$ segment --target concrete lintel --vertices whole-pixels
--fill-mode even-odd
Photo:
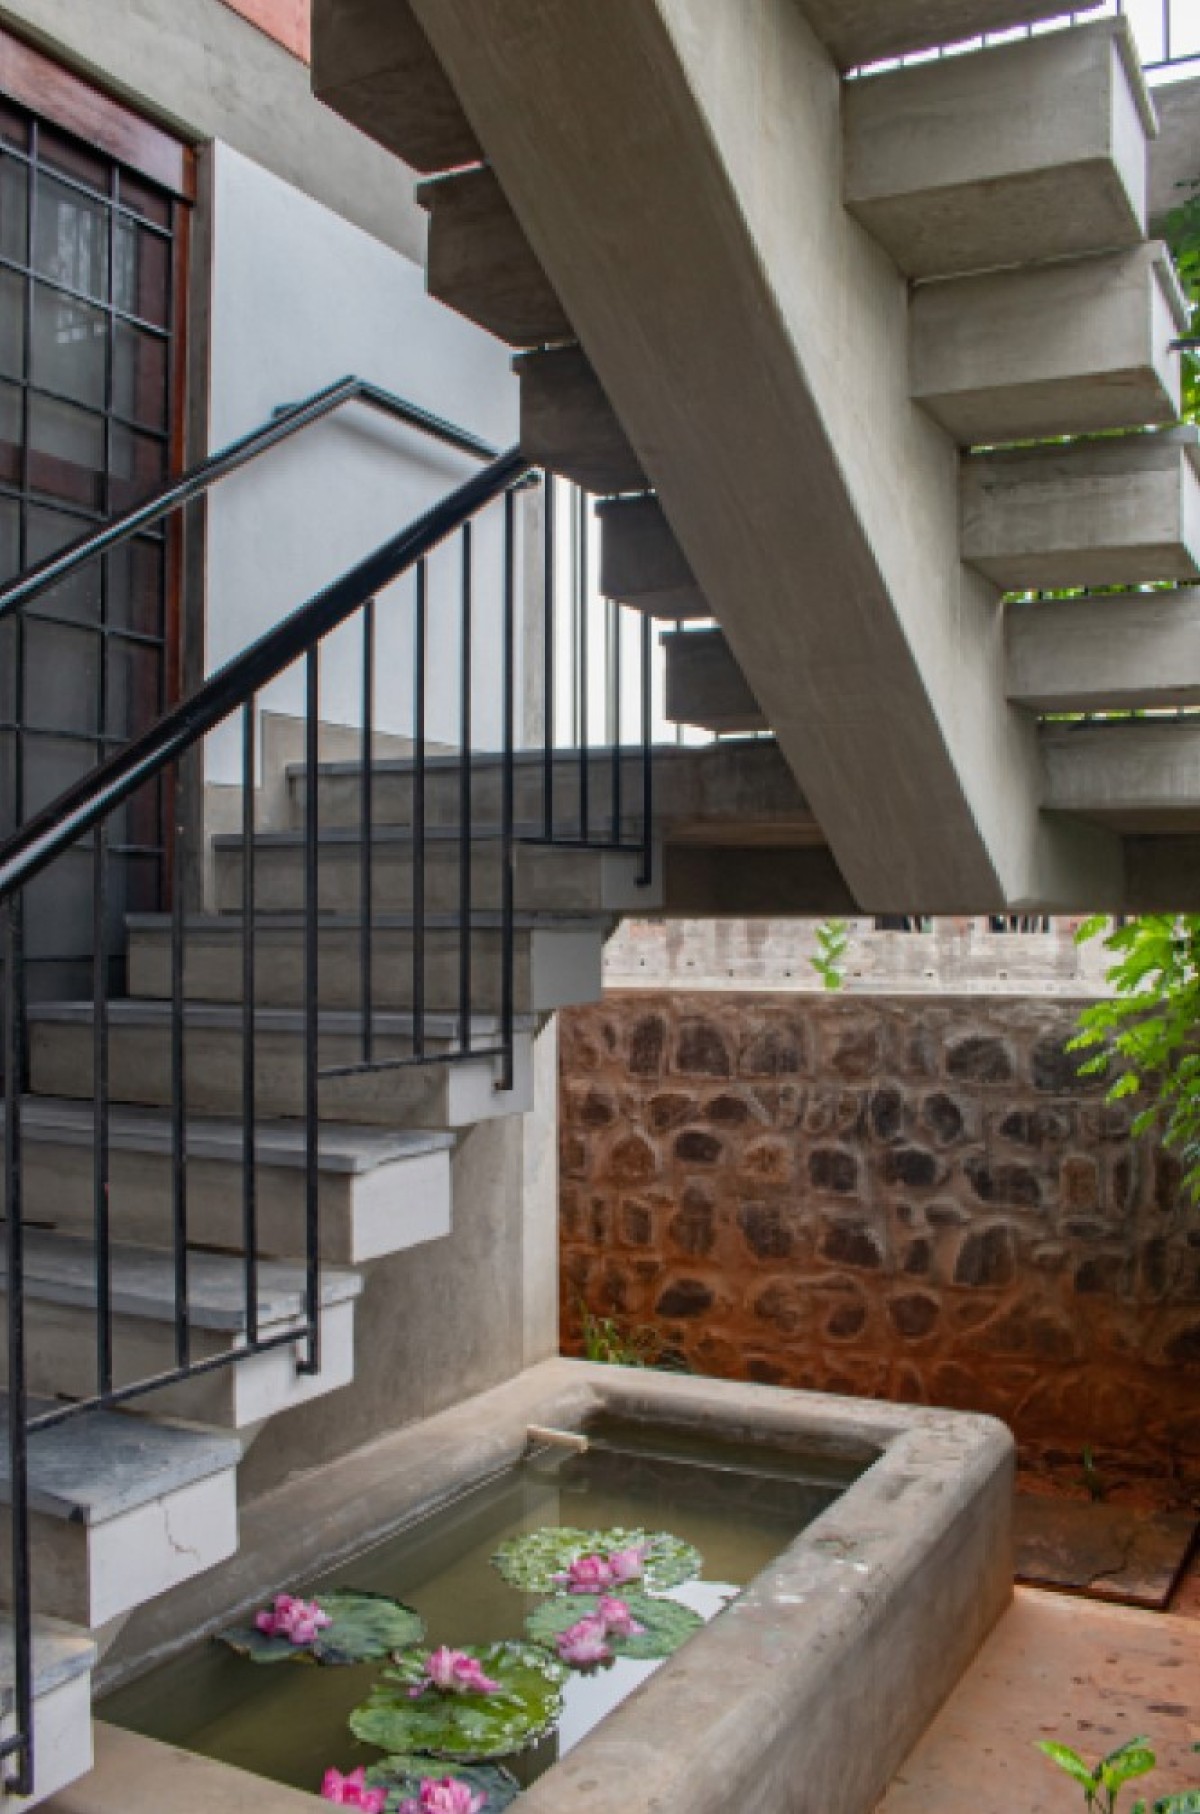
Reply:
[[[1036,712],[1089,712],[1142,709],[1167,710],[1200,704],[1200,588],[1010,604],[1008,611],[1008,698]]]

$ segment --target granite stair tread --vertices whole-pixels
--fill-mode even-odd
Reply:
[[[192,1484],[236,1469],[242,1457],[242,1444],[228,1437],[129,1417],[116,1412],[99,1410],[30,1433],[28,1441],[29,1501],[31,1509],[46,1516],[88,1526],[104,1522]],[[0,1407],[0,1503],[11,1503],[11,1476],[7,1442],[8,1414],[6,1406]],[[51,1401],[30,1399],[28,1410],[34,1416],[51,1408]]]
[[[33,1621],[33,1681],[35,1697],[40,1697],[91,1670],[97,1658],[97,1649],[92,1640],[76,1628],[59,1620],[39,1617]],[[0,1612],[0,1716],[11,1715],[15,1705],[14,1674],[14,1622],[8,1614]]]
[[[110,1002],[108,1009],[109,1020],[116,1026],[162,1026],[171,1023],[172,1003],[157,1000],[129,999]],[[190,1027],[240,1031],[244,1011],[238,1005],[188,1001],[184,1007],[184,1022]],[[30,1025],[90,1025],[94,1012],[92,1002],[33,1003],[27,1012]],[[257,1006],[253,1014],[258,1032],[303,1035],[306,1027],[304,1010]],[[411,1012],[387,1010],[374,1013],[372,1021],[375,1034],[381,1039],[410,1040],[416,1020]],[[355,1036],[361,1032],[362,1016],[354,1010],[321,1010],[318,1031],[332,1035]],[[433,1041],[457,1042],[459,1031],[458,1015],[444,1012],[427,1012],[423,1018],[425,1035]],[[477,1040],[500,1035],[500,1018],[490,1013],[470,1016],[472,1034]],[[536,1032],[537,1018],[531,1015],[516,1015],[513,1029],[520,1034]]]

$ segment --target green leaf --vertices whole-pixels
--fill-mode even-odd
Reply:
[[[1200,1789],[1194,1789],[1163,1797],[1154,1803],[1154,1814],[1200,1814]]]
[[[703,1564],[699,1551],[669,1533],[619,1528],[589,1531],[570,1527],[547,1527],[507,1540],[491,1559],[509,1585],[528,1593],[551,1594],[560,1586],[554,1577],[566,1573],[572,1563],[583,1556],[598,1555],[607,1558],[616,1553],[636,1547],[645,1549],[643,1585],[653,1591],[664,1591],[698,1576]]]
[[[646,1629],[629,1637],[608,1636],[605,1640],[615,1657],[654,1661],[669,1656],[703,1626],[704,1620],[690,1608],[670,1599],[654,1598],[638,1593],[617,1593],[617,1597],[627,1606],[634,1620]],[[599,1605],[599,1597],[587,1595],[560,1595],[539,1605],[526,1620],[526,1633],[531,1640],[554,1652],[558,1636],[582,1619],[595,1614]]]
[[[388,1790],[387,1814],[393,1814],[403,1800],[418,1798],[422,1781],[432,1778],[439,1781],[447,1777],[465,1783],[474,1795],[482,1795],[485,1803],[478,1814],[501,1814],[520,1794],[520,1785],[508,1772],[496,1766],[450,1763],[416,1755],[401,1755],[387,1758],[367,1770],[365,1779],[368,1787]]]
[[[1088,1767],[1078,1753],[1067,1746],[1050,1741],[1038,1741],[1038,1748],[1063,1771],[1087,1790],[1091,1796],[1098,1786],[1098,1777]]]
[[[415,1697],[409,1691],[423,1682],[427,1658],[423,1651],[408,1651],[396,1658],[395,1668],[385,1671],[366,1703],[350,1714],[350,1729],[357,1738],[392,1755],[422,1753],[464,1762],[485,1761],[510,1755],[538,1742],[557,1722],[562,1712],[562,1688],[569,1672],[542,1648],[515,1641],[467,1648],[465,1653],[478,1659],[486,1675],[499,1682],[501,1691],[491,1694],[445,1693],[427,1686]]]
[[[294,1646],[288,1639],[268,1636],[251,1626],[228,1629],[219,1635],[221,1640],[237,1653],[260,1665],[287,1662],[316,1663],[328,1666],[346,1666],[384,1660],[394,1652],[422,1642],[425,1627],[418,1613],[400,1601],[372,1593],[342,1590],[317,1595],[317,1603],[332,1619],[309,1646]]]
[[[1141,1737],[1129,1741],[1106,1756],[1097,1767],[1097,1774],[1102,1785],[1113,1795],[1126,1783],[1147,1774],[1155,1768],[1156,1758],[1147,1738]]]

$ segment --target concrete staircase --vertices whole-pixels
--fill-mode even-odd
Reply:
[[[828,890],[873,911],[964,912],[1176,906],[1194,807],[1189,726],[1100,724],[1067,737],[1060,714],[1159,709],[1169,668],[1171,709],[1200,704],[1200,657],[1185,620],[1200,567],[1200,476],[1195,434],[1177,429],[1183,300],[1166,249],[1148,236],[1147,184],[1157,120],[1125,22],[1104,19],[896,68],[864,65],[1059,14],[1037,0],[773,0],[749,14],[736,0],[582,9],[552,0],[528,20],[496,0],[316,0],[314,82],[322,97],[428,177],[417,191],[429,214],[430,291],[514,346],[527,452],[601,497],[603,591],[677,626],[665,644],[670,715],[719,733],[771,730],[832,851]],[[1130,592],[1135,634],[1105,589],[1170,585],[1179,592]],[[1050,589],[1077,593],[1067,604],[1029,602]]]

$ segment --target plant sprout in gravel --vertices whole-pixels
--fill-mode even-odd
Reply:
[[[1059,1743],[1040,1741],[1037,1747],[1083,1789],[1087,1811],[1098,1810],[1098,1814],[1114,1814],[1119,1793],[1128,1783],[1146,1775],[1156,1767],[1156,1755],[1146,1739],[1138,1737],[1115,1749],[1090,1768],[1076,1751]],[[1130,1814],[1200,1814],[1200,1790],[1191,1790],[1158,1798],[1150,1809],[1143,1799],[1135,1803]]]

